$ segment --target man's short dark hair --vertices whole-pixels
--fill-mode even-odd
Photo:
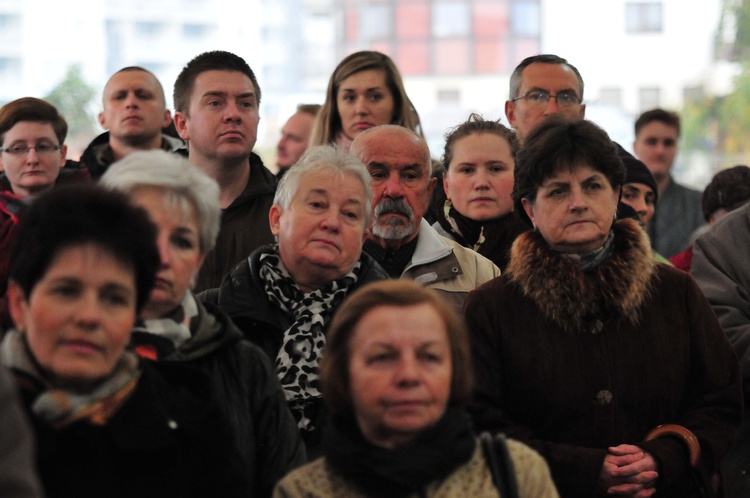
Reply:
[[[297,112],[309,114],[316,117],[322,106],[319,104],[299,104],[297,107]]]
[[[665,109],[656,108],[642,113],[636,121],[634,127],[635,136],[637,137],[642,127],[654,121],[660,122],[675,129],[678,137],[680,136],[681,130],[681,124],[679,115],[677,113],[664,110]]]
[[[53,261],[64,249],[92,243],[110,253],[116,260],[132,269],[135,279],[137,311],[148,301],[160,263],[160,258],[156,243],[156,228],[145,211],[130,204],[126,195],[96,186],[73,186],[59,186],[39,196],[21,215],[10,253],[10,269],[9,278],[17,284],[28,299],[37,283],[43,278]]]
[[[518,153],[514,170],[514,186],[512,194],[515,209],[523,220],[531,226],[531,222],[526,214],[521,201],[525,198],[532,202],[535,201],[538,190],[548,178],[563,170],[571,170],[580,166],[587,165],[602,173],[608,180],[613,190],[619,187],[625,182],[626,170],[615,145],[605,131],[592,122],[584,120],[569,120],[561,116],[551,116],[538,124],[527,138],[523,146]]]
[[[0,147],[4,144],[4,135],[19,122],[35,122],[49,124],[51,125],[58,140],[60,145],[64,144],[68,129],[68,125],[64,119],[53,105],[41,99],[30,97],[25,97],[17,99],[6,104],[0,108]]]
[[[190,100],[196,78],[202,73],[214,70],[239,72],[247,76],[251,81],[253,85],[257,104],[259,105],[261,100],[261,91],[256,76],[245,60],[235,54],[224,51],[209,51],[201,54],[192,59],[182,70],[175,81],[173,99],[175,110],[189,115],[189,108]]]
[[[720,209],[724,209],[727,211],[732,211],[745,204],[750,201],[750,168],[744,165],[738,165],[733,167],[723,170],[715,174],[713,178],[702,194],[702,208],[705,220],[708,222],[713,214]]]
[[[583,100],[584,87],[584,83],[581,75],[577,68],[571,64],[565,59],[556,55],[550,54],[541,54],[528,57],[518,64],[511,75],[509,97],[511,100],[519,97],[521,82],[521,78],[523,70],[530,65],[535,63],[565,65],[569,67],[575,74],[578,80],[580,88],[580,93],[579,98]]]

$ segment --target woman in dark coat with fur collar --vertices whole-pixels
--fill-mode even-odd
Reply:
[[[477,388],[474,412],[477,429],[500,430],[534,447],[547,459],[562,497],[624,496],[699,497],[688,460],[689,452],[680,437],[663,437],[644,442],[649,431],[662,424],[677,424],[697,438],[702,452],[701,469],[706,476],[714,473],[738,426],[742,408],[738,362],[705,298],[689,275],[653,261],[647,236],[633,220],[613,221],[625,172],[615,148],[604,131],[588,121],[572,122],[550,119],[539,126],[522,148],[516,164],[513,197],[517,212],[526,215],[535,228],[515,240],[507,273],[472,292],[466,303],[466,316],[473,338]]]

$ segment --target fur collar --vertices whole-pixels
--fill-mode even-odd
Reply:
[[[524,295],[535,302],[547,319],[569,332],[581,331],[591,319],[605,320],[623,318],[636,326],[640,318],[640,307],[649,296],[650,284],[656,265],[646,233],[631,219],[622,219],[613,224],[615,234],[613,254],[592,273],[584,273],[571,262],[555,254],[537,231],[526,232],[518,237],[512,247],[510,263],[507,272],[511,280],[519,285]]]

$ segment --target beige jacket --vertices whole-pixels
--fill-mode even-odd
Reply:
[[[367,496],[350,482],[334,472],[327,464],[325,458],[321,458],[290,473],[278,484],[274,493],[274,498],[320,498],[339,497],[366,498]],[[471,459],[441,481],[432,482],[419,496],[429,498],[452,498],[461,497],[484,498],[499,498],[499,493],[494,485],[481,446],[478,442],[477,447]],[[508,448],[515,467],[520,498],[557,498],[558,494],[552,481],[547,465],[540,455],[527,446],[509,439]]]

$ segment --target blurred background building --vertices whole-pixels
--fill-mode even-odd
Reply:
[[[502,118],[510,73],[524,57],[543,52],[559,54],[578,67],[584,77],[587,117],[597,122],[627,149],[633,142],[632,122],[641,111],[658,106],[682,112],[687,123],[676,171],[683,181],[702,188],[716,169],[747,160],[743,140],[729,137],[725,115],[734,106],[729,98],[742,90],[743,13],[749,10],[747,0],[607,0],[353,0],[187,0],[0,0],[0,104],[25,95],[50,98],[73,123],[72,148],[84,146],[99,130],[94,118],[101,108],[101,91],[109,75],[126,65],[140,65],[154,72],[164,85],[170,103],[172,82],[186,62],[203,50],[227,49],[245,58],[257,74],[263,93],[258,150],[268,164],[275,164],[274,147],[280,128],[299,103],[322,103],[328,79],[338,61],[351,52],[368,48],[390,54],[402,71],[410,97],[420,117],[434,157],[439,157],[445,131],[476,111],[489,118]]]

